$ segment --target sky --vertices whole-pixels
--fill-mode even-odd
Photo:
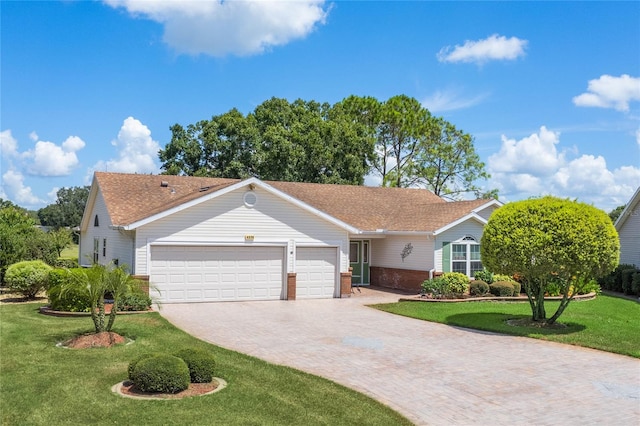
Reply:
[[[94,171],[160,173],[157,152],[170,141],[172,124],[187,125],[237,108],[245,114],[272,97],[334,103],[350,95],[372,96],[382,101],[401,93],[417,99],[436,116],[440,116],[474,137],[475,147],[492,178],[478,183],[485,189],[497,188],[504,203],[548,194],[579,200],[608,211],[627,202],[640,184],[640,2],[442,2],[420,1],[154,1],[116,0],[94,1],[0,1],[0,197],[32,210],[54,203],[59,188],[89,185]],[[374,186],[381,179],[371,174],[365,182]]]

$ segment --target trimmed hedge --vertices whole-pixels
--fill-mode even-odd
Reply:
[[[88,295],[83,292],[75,291],[73,286],[68,286],[69,278],[69,273],[74,274],[78,274],[83,268],[75,268],[73,269],[54,269],[49,274],[49,287],[47,291],[50,308],[56,311],[79,312],[90,312],[91,308],[91,301]],[[66,285],[67,291],[61,291]]]
[[[473,280],[475,281],[471,281],[469,289],[470,295],[475,296],[481,296],[486,295],[489,293],[490,289],[489,284],[482,280]]]
[[[211,382],[214,376],[215,362],[213,355],[206,351],[195,349],[183,349],[175,354],[175,356],[180,358],[187,364],[190,375],[190,379],[192,383],[207,383]]]
[[[40,260],[34,260],[32,261],[24,261],[12,264],[7,269],[4,276],[4,281],[11,291],[19,293],[28,298],[33,299],[42,290],[47,288],[49,284],[49,273],[53,268]]]
[[[186,363],[180,358],[170,355],[158,355],[145,358],[138,361],[134,367],[131,375],[131,379],[136,387],[141,391],[146,392],[177,393],[184,390],[189,387],[190,379],[189,369]]]
[[[491,294],[500,297],[509,297],[514,295],[514,287],[512,282],[506,281],[496,281],[489,286]]]
[[[128,371],[128,378],[133,381],[133,372],[135,368],[139,362],[145,359],[162,355],[164,355],[160,353],[144,353],[135,358],[129,363],[127,373]]]
[[[140,293],[136,292],[122,296],[118,300],[117,307],[118,311],[143,311],[148,310],[152,303],[151,299],[148,295],[144,293]]]

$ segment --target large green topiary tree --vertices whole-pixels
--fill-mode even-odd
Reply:
[[[548,196],[542,198],[526,200],[507,204],[493,213],[484,229],[481,244],[482,263],[490,270],[499,273],[519,276],[530,303],[534,321],[553,324],[563,312],[576,293],[591,279],[604,276],[615,268],[619,259],[619,243],[617,232],[607,214],[599,209],[583,203]],[[544,297],[547,287],[552,282],[561,286],[562,300],[556,312],[547,320],[544,306]]]

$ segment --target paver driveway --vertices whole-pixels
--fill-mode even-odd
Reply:
[[[640,425],[640,360],[599,351],[518,337],[504,336],[466,330],[402,317],[368,308],[364,304],[397,301],[398,295],[368,290],[347,299],[216,303],[163,305],[159,313],[177,326],[195,336],[217,345],[325,377],[369,395],[399,411],[417,424],[544,425]]]

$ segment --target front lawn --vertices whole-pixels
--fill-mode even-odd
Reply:
[[[152,425],[177,424],[199,425],[222,424],[352,424],[407,425],[411,423],[394,411],[370,398],[330,381],[286,367],[275,365],[203,342],[175,328],[157,313],[126,316],[119,316],[113,330],[132,339],[134,343],[117,347],[74,350],[56,347],[56,343],[94,329],[90,318],[57,318],[36,313],[40,304],[4,305],[0,307],[0,387],[1,425],[112,424]],[[201,348],[212,352],[216,357],[217,375],[228,382],[227,388],[216,394],[179,400],[155,401],[126,399],[111,392],[110,387],[126,379],[128,363],[141,353],[156,352],[172,353],[183,348]]]
[[[634,301],[604,295],[600,295],[595,300],[579,301],[572,301],[558,321],[568,327],[561,329],[544,329],[532,327],[522,327],[507,325],[506,320],[531,317],[530,305],[526,302],[522,303],[490,302],[432,303],[426,302],[404,302],[374,305],[371,307],[388,312],[419,319],[451,325],[500,333],[541,339],[593,348],[640,358],[640,304]],[[550,317],[558,306],[558,302],[544,302],[547,313]]]
[[[71,259],[78,258],[78,253],[79,248],[78,244],[72,244],[72,245],[68,247],[63,250],[60,256],[60,258],[65,259]]]

